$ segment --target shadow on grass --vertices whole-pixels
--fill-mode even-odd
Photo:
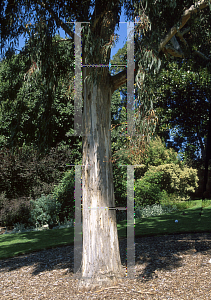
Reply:
[[[136,220],[135,235],[136,264],[146,264],[143,271],[139,275],[140,279],[144,277],[146,279],[152,277],[156,270],[162,269],[169,270],[175,269],[181,266],[181,258],[178,257],[178,253],[193,249],[197,252],[203,252],[211,249],[211,207],[204,209],[201,217],[199,214],[201,208],[193,208],[187,211],[187,215],[182,215],[182,211],[170,214]],[[73,272],[74,264],[74,248],[73,244],[74,240],[73,228],[48,230],[37,232],[28,232],[15,234],[15,244],[13,234],[4,235],[0,240],[1,245],[0,250],[0,268],[1,272],[8,272],[19,268],[23,266],[33,266],[32,275],[36,275],[44,271],[50,271],[56,269],[66,269],[67,272]],[[121,261],[123,265],[126,265],[126,250],[127,246],[126,233],[126,221],[121,221],[118,225],[118,231],[120,247]],[[13,255],[23,255],[5,259],[13,253]],[[191,233],[187,241],[187,233]],[[174,222],[178,219],[178,223]],[[31,251],[32,247],[34,252]]]
[[[145,280],[152,278],[158,270],[172,270],[181,267],[182,261],[178,254],[189,251],[196,254],[200,252],[206,256],[209,249],[211,257],[211,207],[208,207],[202,211],[202,215],[200,216],[201,208],[197,207],[192,207],[191,209],[184,211],[187,214],[183,214],[181,211],[164,215],[136,220],[135,229],[135,260],[137,264],[145,264],[144,270],[139,274],[139,278]],[[119,228],[118,233],[120,242],[124,243],[123,249],[120,248],[122,264],[125,264],[127,243],[126,237],[127,233],[127,228],[126,221],[122,221],[118,224]],[[176,219],[179,222],[175,222]]]
[[[185,215],[181,211],[153,217],[147,218],[135,219],[135,237],[146,236],[153,236],[169,234],[184,233],[190,233],[207,232],[211,231],[211,207],[207,207],[203,209],[202,214],[200,216],[201,208],[197,207],[192,208],[184,211]],[[126,238],[127,234],[127,222],[126,220],[120,221],[118,225],[117,224],[119,238]]]
[[[0,267],[1,273],[6,267],[7,271],[11,271],[19,268],[23,266],[33,266],[32,274],[35,275],[39,274],[41,272],[48,270],[48,271],[61,268],[66,269],[68,268],[69,272],[73,272],[74,262],[74,245],[73,247],[74,239],[74,228],[64,228],[60,229],[27,232],[23,233],[13,234],[4,235],[1,239],[0,256]],[[13,241],[15,236],[15,242]]]
[[[54,247],[60,246],[69,245],[74,243],[74,228],[62,228],[64,229],[45,230],[39,231],[35,231],[13,234],[6,234],[0,237],[0,241],[1,245],[0,250],[0,259],[21,255],[29,252],[38,251],[44,249],[50,249]]]

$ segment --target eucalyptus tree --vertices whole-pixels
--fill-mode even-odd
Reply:
[[[192,1],[169,1],[105,1],[99,0],[93,1],[74,1],[3,1],[1,5],[2,42],[3,47],[7,39],[14,39],[24,32],[33,37],[39,37],[39,41],[43,46],[48,45],[45,49],[53,47],[52,36],[56,29],[61,27],[67,34],[70,40],[74,40],[73,24],[68,22],[90,22],[83,25],[81,30],[82,38],[82,65],[109,65],[111,49],[114,39],[114,31],[120,20],[121,7],[124,5],[128,19],[133,22],[136,20],[140,21],[135,28],[135,72],[140,101],[146,110],[152,109],[152,104],[146,92],[144,80],[148,72],[158,72],[161,63],[159,53],[166,53],[180,58],[184,55],[177,39],[184,42],[184,36],[188,30],[186,24],[192,15],[197,14],[200,10],[204,10],[204,14],[209,14],[209,1],[200,1],[194,5]],[[120,86],[127,82],[127,72],[126,68],[119,73],[112,76],[107,67],[82,67],[83,89],[83,124],[82,128],[83,140],[83,169],[82,173],[83,193],[83,243],[82,278],[80,282],[91,286],[97,283],[103,283],[116,282],[124,273],[121,264],[118,241],[116,218],[114,207],[114,194],[112,174],[111,151],[111,96]],[[52,91],[52,82],[54,78],[53,72],[49,68],[47,54],[40,65],[46,72],[50,72],[49,83],[49,95]],[[132,110],[128,105],[127,114],[128,120],[132,120]],[[40,63],[40,54],[34,46],[36,61]],[[128,66],[134,58],[128,57]],[[128,126],[128,134],[133,131]],[[80,49],[75,48],[77,54]],[[110,209],[96,209],[106,207]],[[170,41],[172,45],[168,45]]]
[[[19,53],[10,55],[6,54],[0,65],[0,147],[5,146],[11,149],[24,144],[28,146],[32,144],[43,154],[53,147],[62,142],[67,143],[69,138],[67,136],[73,125],[74,103],[73,97],[74,85],[74,54],[70,49],[70,43],[65,45],[56,41],[61,40],[60,36],[53,37],[54,46],[54,50],[47,52],[55,78],[53,88],[55,92],[50,94],[47,92],[48,84],[45,71],[42,73],[37,64],[35,58],[30,54],[33,54],[33,47],[35,41],[28,40],[25,46]],[[49,100],[46,100],[48,96]]]

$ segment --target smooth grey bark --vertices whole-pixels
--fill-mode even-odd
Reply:
[[[90,84],[87,79],[89,71],[84,68],[83,71],[84,96],[83,113],[83,156],[82,185],[83,205],[82,209],[83,221],[83,244],[82,267],[82,276],[79,285],[86,287],[98,285],[106,285],[117,282],[117,278],[124,276],[123,268],[121,264],[116,218],[116,209],[105,209],[115,207],[113,178],[113,173],[111,159],[111,112],[110,110],[113,85],[112,80],[107,68],[98,68],[97,72],[103,75],[101,82],[97,84]]]

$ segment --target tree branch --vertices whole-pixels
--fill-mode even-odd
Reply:
[[[70,37],[74,38],[74,34],[69,28],[57,15],[53,10],[42,1],[37,1],[38,3],[48,11],[53,18],[57,25],[57,26],[62,28]]]
[[[61,40],[57,40],[56,43],[66,41],[72,41],[72,39],[59,39]]]
[[[58,40],[52,43],[54,45],[61,42],[70,41],[74,41],[71,39],[62,39]]]
[[[189,28],[185,28],[183,31],[179,31],[176,33],[176,37],[177,35],[184,44],[185,44],[185,45],[187,49],[188,45],[186,41],[183,36],[185,34],[190,30],[190,27],[187,27]]]
[[[205,147],[202,141],[202,139],[200,135],[199,134],[199,129],[197,132],[197,135],[200,145],[202,156],[203,161],[205,157]]]
[[[170,39],[172,40],[170,40],[173,46],[174,47],[172,47],[168,45],[165,46],[166,49],[168,53],[169,53],[173,56],[178,57],[184,57],[184,54],[180,47],[180,46],[175,36],[175,35]]]
[[[193,13],[197,13],[198,11],[203,9],[207,7],[208,5],[207,1],[203,0],[202,0],[197,3],[197,7],[196,7],[193,5],[188,9],[184,11],[184,12],[180,20],[179,24],[179,30],[184,27],[184,26],[187,22]],[[166,36],[161,42],[159,45],[158,50],[159,53],[165,46],[169,41],[170,40],[171,40],[173,36],[177,33],[178,29],[176,25],[174,25],[169,31]]]
[[[126,83],[127,81],[127,70],[124,70],[122,71],[117,74],[113,76],[111,76],[112,84],[113,88],[112,89],[112,93],[122,85]],[[135,62],[134,79],[136,75],[139,67],[138,66],[138,61]]]
[[[193,54],[194,56],[198,55],[199,56],[205,60],[208,60],[206,61],[211,60],[201,52],[199,51],[194,51]]]
[[[101,18],[102,18],[107,11],[108,10],[105,10],[99,15],[98,16],[95,20],[95,17],[96,7],[95,10],[92,16],[92,19],[94,19],[94,23],[91,29],[93,33],[94,31],[94,30],[97,24],[100,19]]]
[[[119,88],[119,87],[127,82],[127,71],[126,69],[117,74],[113,76],[111,76],[112,84],[112,93]]]

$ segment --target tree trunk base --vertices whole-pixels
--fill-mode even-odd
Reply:
[[[119,274],[115,276],[114,274],[99,274],[99,276],[97,276],[90,278],[89,277],[85,278],[83,277],[79,278],[78,283],[78,289],[81,291],[94,291],[99,289],[117,285],[123,281],[123,277],[120,277]]]

